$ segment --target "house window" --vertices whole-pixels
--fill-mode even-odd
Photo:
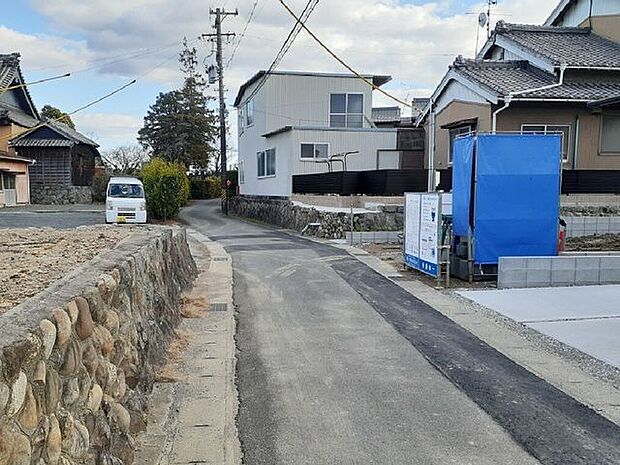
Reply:
[[[355,93],[335,93],[330,95],[330,127],[335,128],[363,128],[363,98],[363,94]]]
[[[259,178],[264,177],[275,176],[276,172],[276,155],[275,148],[274,148],[259,152],[257,154],[257,164],[258,162],[257,173]]]
[[[449,148],[448,160],[451,165],[453,158],[453,146],[455,138],[458,136],[472,133],[473,129],[472,125],[465,125],[449,129],[449,137],[450,141]]]
[[[243,109],[241,106],[238,110],[238,130],[240,135],[243,134],[245,127],[245,117]]]
[[[251,127],[254,123],[254,106],[253,99],[250,99],[246,104],[245,115],[246,127]]]
[[[569,152],[568,148],[570,131],[570,125],[559,125],[537,124],[522,124],[521,128],[521,132],[525,134],[561,134],[562,138],[562,159],[564,163],[568,161]]]
[[[329,145],[324,143],[302,143],[301,145],[300,156],[302,160],[327,159],[329,154]]]
[[[616,154],[620,153],[620,114],[602,114],[601,135],[601,153],[611,153]]]
[[[245,182],[245,177],[244,160],[241,160],[239,163],[239,184],[244,184]]]

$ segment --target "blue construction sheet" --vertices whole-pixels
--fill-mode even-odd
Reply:
[[[452,209],[454,234],[460,236],[467,236],[469,227],[472,186],[474,146],[475,142],[475,136],[469,135],[456,138],[453,143],[453,160],[452,183],[453,202]]]
[[[481,134],[477,136],[476,159],[476,182],[474,206],[474,260],[476,264],[497,264],[500,256],[549,256],[557,254],[561,159],[561,135]]]

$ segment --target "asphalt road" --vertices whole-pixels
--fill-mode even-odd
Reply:
[[[233,258],[235,304],[238,312],[238,386],[240,399],[239,430],[246,464],[477,464],[603,465],[620,463],[620,429],[600,416],[516,364],[404,290],[339,249],[298,238],[270,228],[220,216],[217,202],[196,202],[181,214],[189,225],[223,244]]]
[[[34,227],[41,228],[48,227],[58,229],[66,229],[80,226],[89,225],[105,224],[105,214],[103,205],[64,205],[54,206],[31,205],[23,207],[0,208],[0,228],[21,228]]]

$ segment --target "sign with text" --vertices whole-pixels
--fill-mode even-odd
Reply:
[[[404,260],[407,265],[433,277],[437,277],[439,273],[439,242],[441,222],[441,195],[437,193],[405,193],[405,223],[404,246]]]

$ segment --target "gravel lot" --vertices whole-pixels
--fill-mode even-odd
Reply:
[[[79,264],[90,260],[101,251],[114,247],[120,240],[128,236],[136,227],[128,226],[98,225],[100,226],[83,226],[71,229],[32,228],[4,229],[0,234],[0,261],[3,265],[0,269],[0,314],[37,293],[65,275]]]

